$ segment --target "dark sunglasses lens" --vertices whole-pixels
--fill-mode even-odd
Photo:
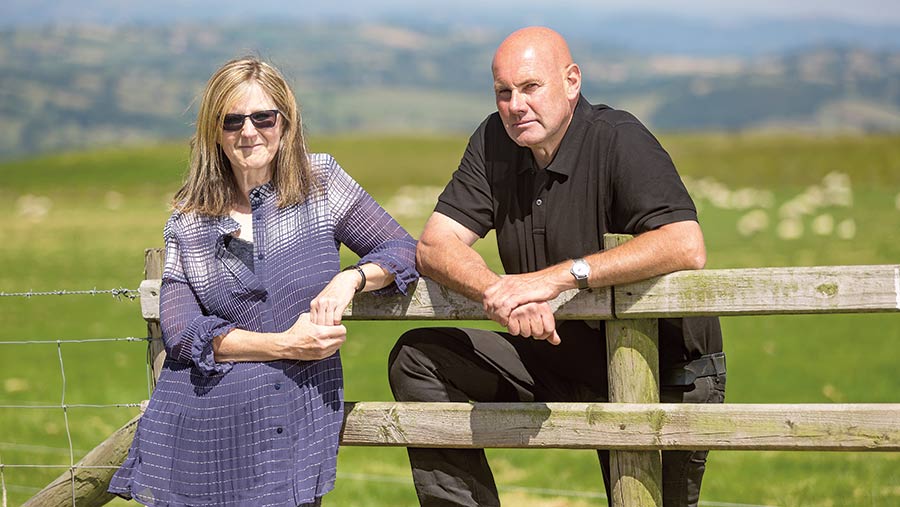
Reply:
[[[244,115],[230,114],[225,114],[223,122],[223,129],[227,131],[235,131],[239,130],[243,127],[244,119]]]
[[[275,125],[277,117],[277,111],[261,111],[250,114],[250,118],[253,124],[257,128],[270,128]]]

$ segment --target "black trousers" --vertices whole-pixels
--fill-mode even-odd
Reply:
[[[569,339],[565,333],[561,346],[553,346],[543,342],[485,330],[450,328],[422,328],[409,331],[398,340],[389,357],[389,380],[396,401],[499,402],[600,402],[608,400],[605,344],[595,336]],[[413,478],[420,504],[427,507],[450,506],[500,506],[497,489],[483,449],[466,449],[408,448]],[[697,506],[708,451],[665,451],[663,455],[663,500],[665,506]],[[724,401],[725,372],[716,375],[697,378],[693,385],[662,389],[661,400],[667,403],[720,403]],[[609,498],[609,451],[598,450],[604,484]],[[566,322],[561,325],[585,325],[580,322]]]

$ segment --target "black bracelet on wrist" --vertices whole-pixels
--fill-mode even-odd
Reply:
[[[364,270],[358,265],[349,265],[341,271],[348,271],[346,270],[356,269],[360,276],[361,280],[359,284],[355,290],[356,294],[362,292],[366,285],[367,279]]]

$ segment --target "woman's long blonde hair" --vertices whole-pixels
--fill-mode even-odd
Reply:
[[[230,164],[219,143],[222,132],[222,121],[229,107],[240,99],[247,82],[255,81],[271,96],[279,112],[282,129],[280,146],[273,162],[272,182],[279,198],[278,205],[284,207],[302,202],[317,186],[312,179],[309,158],[298,104],[290,87],[277,69],[255,57],[246,57],[227,62],[211,76],[203,93],[197,118],[195,134],[191,141],[191,161],[186,181],[173,200],[174,207],[181,212],[193,212],[214,216],[225,216],[241,200],[240,191]]]

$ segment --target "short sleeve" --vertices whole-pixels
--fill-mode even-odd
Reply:
[[[493,203],[484,154],[484,137],[486,129],[487,119],[471,137],[458,168],[438,199],[435,211],[447,216],[474,232],[483,238],[494,227],[493,218]]]
[[[618,233],[639,234],[670,223],[689,220],[697,221],[696,208],[675,168],[673,161],[654,136],[641,123],[635,120],[616,124],[610,143],[607,159],[609,163],[609,186],[612,190],[609,202],[610,230]]]

